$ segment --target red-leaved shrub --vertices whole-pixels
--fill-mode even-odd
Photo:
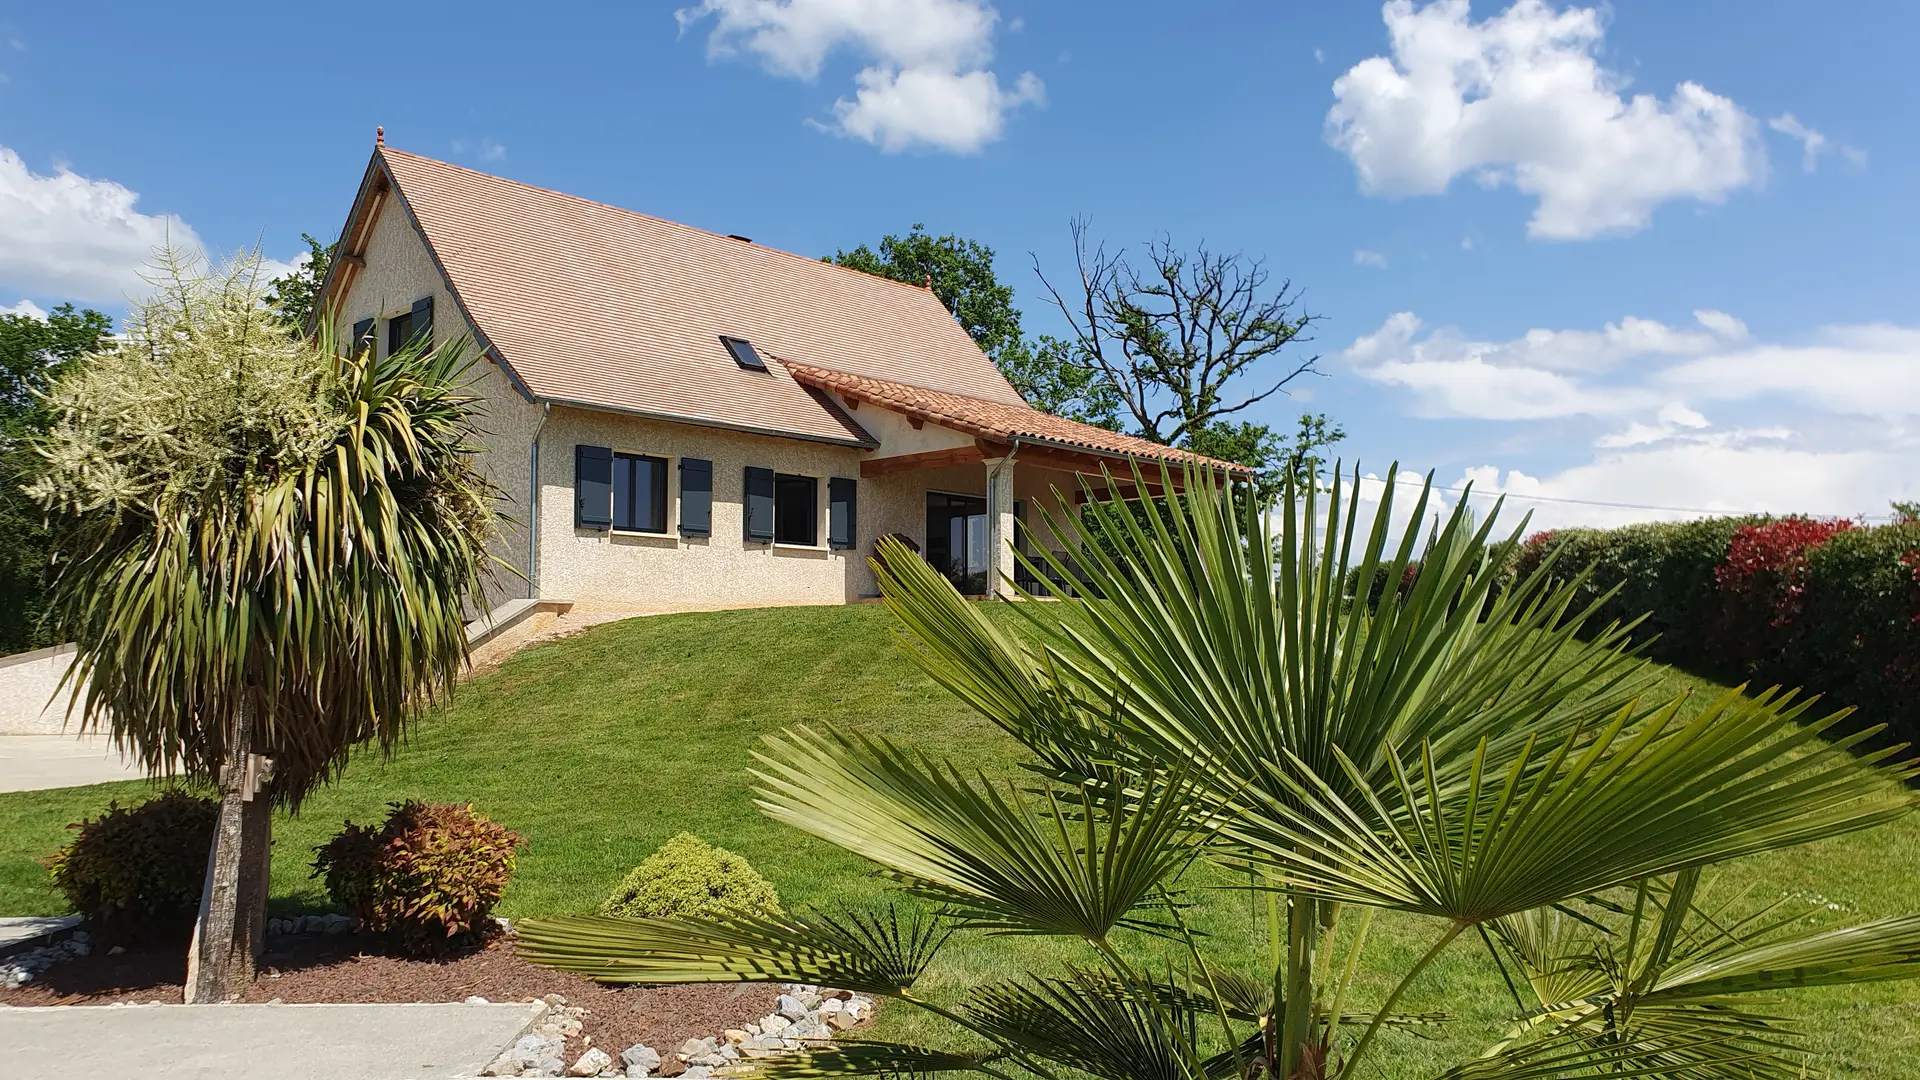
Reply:
[[[1725,560],[1715,569],[1714,577],[1719,593],[1719,605],[1710,650],[1720,662],[1747,674],[1779,662],[1793,643],[1797,622],[1805,609],[1807,554],[1855,525],[1849,520],[1791,517],[1742,527],[1733,533]]]
[[[390,814],[381,827],[347,825],[332,840],[317,850],[314,877],[324,877],[330,897],[352,911],[366,931],[382,936],[408,955],[433,955],[483,940],[492,929],[490,914],[511,878],[523,839],[517,833],[473,812],[471,805],[426,803],[410,800],[390,804]]]

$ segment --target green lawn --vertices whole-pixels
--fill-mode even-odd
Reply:
[[[745,855],[798,906],[873,896],[885,888],[861,861],[757,815],[744,771],[760,735],[800,722],[851,725],[998,773],[1010,769],[1015,747],[997,729],[959,707],[894,651],[890,616],[877,605],[663,616],[604,626],[579,637],[534,648],[462,690],[455,707],[423,724],[398,758],[356,762],[341,784],[314,797],[297,817],[275,822],[274,903],[279,910],[312,910],[327,902],[308,870],[313,850],[347,819],[375,820],[389,799],[464,800],[523,833],[531,843],[499,913],[509,916],[591,909],[637,861],[675,832],[689,830]],[[1855,920],[1920,910],[1911,869],[1920,855],[1920,817],[1889,828],[1724,868],[1717,888],[1752,888],[1754,897],[1794,896],[1819,921]],[[1821,1054],[1813,1065],[1841,1077],[1907,1078],[1920,1058],[1920,986],[1902,983],[1797,993],[1782,1008],[1801,1022]],[[49,792],[0,794],[0,914],[43,914],[61,910],[37,860],[61,844],[65,826],[115,800],[139,799],[147,785],[123,783]],[[1510,1005],[1494,967],[1464,938],[1424,975],[1406,1007],[1447,1009],[1461,1020],[1432,1042],[1403,1038],[1395,1053],[1379,1057],[1395,1079],[1424,1077],[1486,1044]],[[1041,940],[957,938],[924,985],[955,996],[974,981],[1077,955],[1071,947]],[[1213,890],[1224,878],[1188,881],[1196,922],[1223,948],[1254,959],[1244,894]],[[1377,997],[1436,931],[1415,918],[1379,920],[1368,949],[1368,990]],[[905,1010],[891,1011],[888,1033],[940,1039]],[[1714,685],[1669,671],[1668,689],[1715,692]]]

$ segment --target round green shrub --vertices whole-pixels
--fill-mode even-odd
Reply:
[[[104,814],[69,826],[78,835],[45,861],[54,883],[71,905],[103,939],[119,941],[162,940],[189,935],[197,914],[218,813],[217,803],[175,789],[131,808],[113,802]]]
[[[315,852],[314,877],[324,877],[329,896],[357,916],[363,930],[382,937],[406,955],[433,956],[483,940],[492,930],[491,912],[511,879],[523,839],[516,833],[474,812],[470,804],[431,804],[410,800],[389,804],[390,815],[378,829],[346,822],[342,831]]]
[[[760,916],[777,916],[783,914],[775,887],[741,856],[713,846],[688,832],[673,837],[632,870],[601,906],[601,914],[632,918],[695,918],[741,914]]]

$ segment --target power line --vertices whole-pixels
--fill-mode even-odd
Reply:
[[[1541,502],[1660,512],[1696,514],[1711,516],[1737,516],[1767,514],[1772,511],[1750,511],[1704,508],[1693,508],[1533,495],[1494,490],[1473,490],[1464,486],[1446,486],[1435,484],[1432,489],[1462,495],[1475,495],[1486,498],[1503,498]],[[1426,487],[1425,482],[1395,476],[1390,481],[1396,484],[1418,488]],[[1891,514],[1859,514],[1847,516],[1864,521],[1891,520]]]

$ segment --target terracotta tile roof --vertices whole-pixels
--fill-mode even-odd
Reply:
[[[1249,470],[1241,466],[1052,415],[1025,405],[996,401],[807,364],[782,355],[778,358],[800,384],[827,390],[983,438],[1000,440],[1025,439],[1098,454],[1207,466],[1245,475]]]
[[[475,326],[533,397],[811,438],[871,445],[871,435],[774,364],[758,373],[740,368],[718,341],[721,334],[747,339],[767,353],[1023,409],[1022,399],[929,290],[383,147],[376,152],[375,168],[383,165]]]

